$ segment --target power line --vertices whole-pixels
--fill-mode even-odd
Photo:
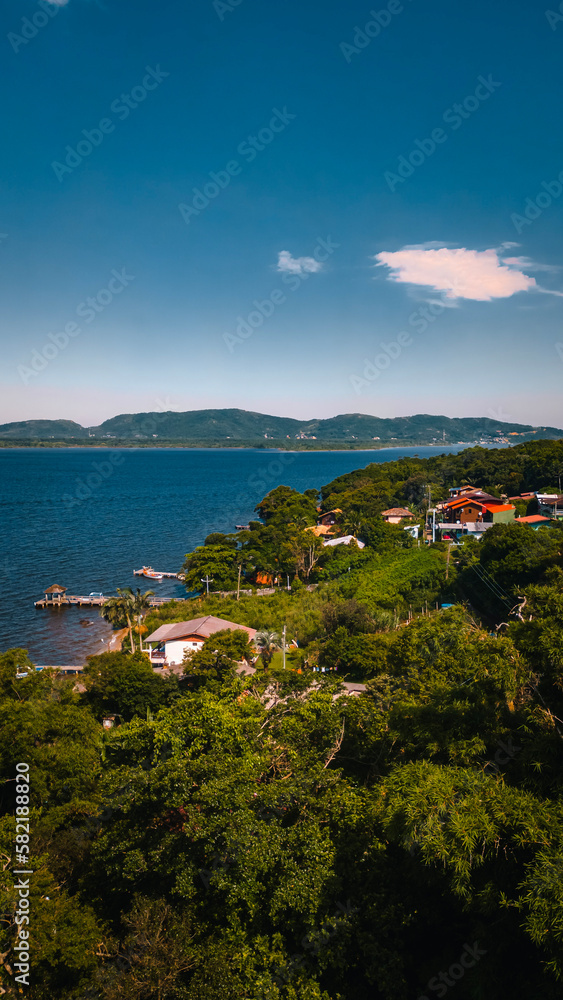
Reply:
[[[506,592],[480,564],[473,564],[471,568],[475,571],[480,580],[484,583],[497,599],[507,606],[511,610],[513,603]]]

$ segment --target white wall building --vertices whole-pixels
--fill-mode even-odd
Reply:
[[[254,638],[257,630],[212,616],[206,616],[185,622],[166,624],[161,626],[146,639],[146,646],[151,662],[155,666],[176,666],[182,663],[186,652],[195,652],[203,647],[205,640],[215,633],[227,629],[233,631],[242,630],[248,633],[250,641]]]

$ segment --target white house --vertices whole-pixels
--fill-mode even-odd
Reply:
[[[400,524],[404,519],[413,520],[416,516],[406,508],[397,507],[386,510],[381,513],[381,515],[386,522],[390,524]]]
[[[248,633],[250,641],[254,638],[257,630],[209,615],[185,622],[166,624],[161,626],[146,639],[146,646],[152,664],[156,666],[172,666],[181,664],[187,651],[196,651],[202,648],[205,640],[215,633],[224,630],[242,630]]]
[[[556,494],[545,494],[537,493],[536,495],[539,507],[539,513],[545,516],[550,516],[554,518],[559,519],[563,517],[563,496]]]

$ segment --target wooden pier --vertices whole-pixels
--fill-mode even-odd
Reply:
[[[108,601],[112,599],[114,595],[68,595],[65,588],[58,585],[54,585],[45,591],[45,597],[34,602],[35,608],[56,608],[70,606],[101,607]],[[189,598],[155,598],[150,599],[150,607],[158,607],[167,603],[171,600],[178,600],[185,601]],[[176,576],[176,574],[168,574],[171,576]]]
[[[101,607],[111,598],[111,595],[100,598],[91,598],[86,596],[74,595],[70,595],[58,601],[52,601],[44,598],[34,602],[35,608],[52,608],[70,606]],[[190,598],[155,598],[150,600],[150,607],[159,607],[172,601],[186,601]]]
[[[46,597],[34,603],[36,608],[51,607],[70,606],[101,607],[108,599],[108,597],[95,597],[75,595],[65,595],[57,600],[51,600]]]

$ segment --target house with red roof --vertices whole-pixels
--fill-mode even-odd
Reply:
[[[549,525],[551,521],[551,518],[536,514],[520,517],[515,519],[517,523],[530,525],[535,530],[543,526]]]
[[[514,504],[508,503],[477,490],[470,491],[442,504],[440,509],[441,521],[436,521],[435,528],[440,534],[442,539],[457,539],[463,535],[470,534],[479,537],[494,524],[511,522],[515,520],[516,508]]]
[[[489,524],[498,523],[508,523],[514,519],[516,508],[514,504],[504,503],[497,498],[493,498],[485,500],[477,499],[470,496],[450,501],[443,506],[443,521],[451,523],[461,523],[482,521]]]
[[[206,639],[216,633],[227,629],[232,631],[241,630],[247,632],[251,641],[256,634],[257,630],[226,620],[210,615],[187,621],[162,625],[146,639],[146,650],[153,665],[165,667],[181,665],[186,652],[195,652],[201,649]]]
[[[502,502],[499,498],[495,497],[480,489],[469,487],[463,487],[450,489],[450,499],[436,504],[436,511],[442,511],[448,509],[451,505],[466,500],[472,500],[482,503],[488,503],[497,504]]]

